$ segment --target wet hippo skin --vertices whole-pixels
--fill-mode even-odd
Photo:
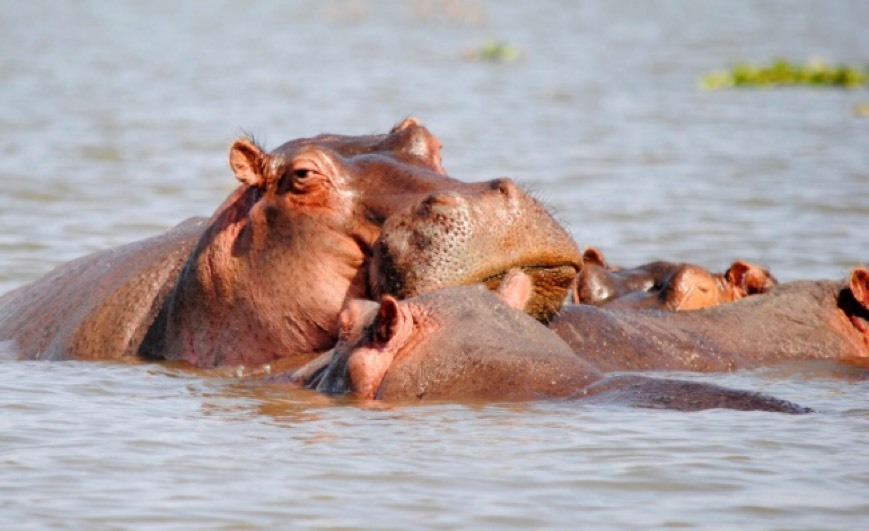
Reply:
[[[400,402],[414,402],[434,400],[491,400],[578,399],[689,411],[714,408],[802,413],[808,411],[791,403],[760,394],[701,383],[633,376],[606,377],[592,365],[574,354],[568,345],[549,329],[520,310],[528,301],[532,283],[525,274],[514,272],[504,277],[496,295],[479,286],[446,288],[401,301],[387,295],[379,304],[369,301],[349,301],[339,316],[341,335],[333,354],[318,371],[297,373],[296,380],[329,394],[350,394],[358,398]]]

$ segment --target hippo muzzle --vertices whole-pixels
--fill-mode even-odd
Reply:
[[[581,265],[581,255],[574,241],[544,207],[509,179],[494,179],[468,191],[450,191],[433,193],[406,211],[396,214],[385,222],[380,237],[374,246],[369,279],[374,297],[387,294],[403,299],[449,286],[483,283],[490,289],[497,289],[507,270],[518,269],[527,274],[533,281],[533,293],[524,310],[539,320],[548,320],[559,310]]]

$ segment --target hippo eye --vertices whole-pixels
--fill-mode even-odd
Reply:
[[[314,181],[317,174],[317,170],[307,167],[298,167],[287,172],[284,177],[279,183],[278,193],[293,192],[301,193],[306,191]]]

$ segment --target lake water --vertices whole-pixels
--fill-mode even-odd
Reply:
[[[706,92],[698,88],[699,76],[738,61],[819,58],[856,64],[869,62],[869,3],[859,1],[797,2],[545,2],[364,1],[70,2],[0,0],[0,293],[18,286],[77,256],[158,233],[189,216],[210,214],[234,185],[227,163],[228,145],[244,130],[273,147],[292,138],[326,132],[354,134],[381,132],[410,114],[419,117],[442,141],[446,171],[469,181],[511,175],[549,204],[581,244],[599,246],[614,264],[633,265],[658,258],[691,261],[720,272],[737,257],[768,264],[780,280],[842,277],[855,265],[869,262],[869,120],[854,112],[869,91],[803,89]],[[865,370],[813,364],[729,374],[679,376],[768,392],[818,410],[808,417],[710,410],[692,414],[568,403],[462,404],[372,408],[341,400],[145,364],[14,361],[9,344],[0,343],[0,528],[468,528],[683,527],[763,529],[861,529],[869,519],[869,379]],[[495,40],[506,40],[523,54],[519,61],[498,64],[469,60],[467,53]]]

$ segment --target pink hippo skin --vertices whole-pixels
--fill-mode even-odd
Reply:
[[[340,315],[340,339],[328,365],[310,378],[308,385],[328,394],[349,394],[357,398],[401,402],[436,400],[508,401],[565,398],[690,411],[713,408],[801,413],[808,411],[791,403],[756,393],[725,388],[708,384],[633,376],[605,377],[593,366],[576,356],[558,336],[520,309],[527,303],[532,287],[527,275],[515,272],[505,276],[496,295],[479,286],[446,288],[401,301],[386,295],[379,305],[370,301],[349,301]]]
[[[688,312],[613,310],[585,305],[567,305],[548,325],[565,340],[577,355],[593,363],[603,371],[632,370],[655,370],[724,371],[798,360],[834,360],[865,364],[869,358],[869,270],[863,267],[854,269],[846,281],[798,281],[778,285],[765,294],[751,296],[729,304]]]
[[[724,274],[714,274],[702,267],[692,264],[658,261],[631,268],[609,267],[602,254],[596,248],[590,247],[583,253],[583,263],[572,298],[574,303],[589,304],[610,309],[657,309],[677,311],[695,310],[735,301],[750,295],[765,293],[778,283],[765,267],[742,261],[735,261]]]
[[[13,339],[25,359],[182,359],[200,368],[226,365],[267,366],[284,369],[300,366],[337,341],[336,318],[347,297],[370,297],[368,274],[372,248],[388,218],[439,192],[499,202],[528,233],[509,254],[489,255],[487,275],[519,266],[535,268],[551,289],[541,292],[533,304],[554,313],[579,268],[581,255],[570,237],[539,204],[506,179],[469,184],[447,176],[441,165],[439,140],[414,119],[407,119],[386,134],[365,136],[324,135],[291,141],[268,153],[248,138],[236,141],[230,151],[230,165],[240,184],[208,220],[189,221],[161,236],[84,257],[59,267],[39,280],[0,297],[0,340]],[[474,283],[482,280],[476,274],[450,274],[446,284]],[[440,251],[461,256],[469,251],[457,247]],[[563,287],[561,294],[551,288],[553,275]]]

